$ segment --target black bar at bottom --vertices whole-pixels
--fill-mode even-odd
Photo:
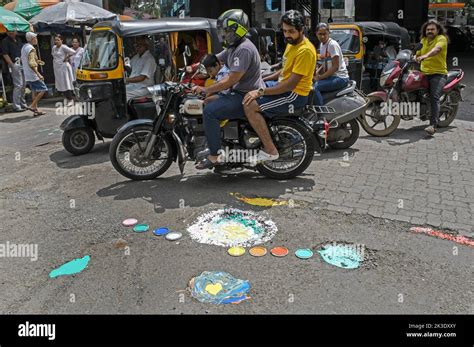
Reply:
[[[436,315],[379,315],[350,316],[346,315],[251,315],[247,316],[231,315],[170,316],[156,315],[52,315],[45,316],[9,315],[0,317],[0,345],[17,344],[131,344],[135,345],[164,340],[179,343],[208,343],[224,344],[232,340],[259,343],[319,343],[334,344],[338,343],[361,344],[422,345],[473,346],[473,316],[463,315],[442,316]],[[43,324],[54,324],[54,340],[52,327]],[[40,334],[44,336],[30,336]]]

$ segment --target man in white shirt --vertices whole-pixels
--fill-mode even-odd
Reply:
[[[126,85],[127,101],[131,99],[149,95],[147,87],[155,85],[154,78],[157,67],[155,60],[149,49],[149,44],[145,37],[138,37],[135,46],[137,54],[132,58],[130,62],[132,69],[130,77],[126,78]]]

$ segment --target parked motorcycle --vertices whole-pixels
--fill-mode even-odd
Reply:
[[[324,133],[327,146],[334,149],[346,149],[352,147],[359,137],[360,129],[358,119],[364,114],[369,103],[369,99],[360,91],[356,87],[356,81],[350,81],[346,87],[330,92],[321,93],[325,102],[325,106],[314,106],[310,105],[305,116],[315,128],[315,136],[320,137],[324,135],[320,133],[321,124],[327,123],[327,131]],[[313,90],[309,96],[310,103],[313,99]]]
[[[182,174],[186,161],[196,161],[198,153],[204,150],[206,144],[202,117],[204,102],[203,97],[191,94],[191,83],[166,82],[149,88],[158,115],[154,120],[139,119],[129,122],[119,129],[110,146],[109,154],[114,168],[125,177],[135,180],[143,180],[154,179],[167,171],[173,161],[176,161]],[[230,120],[221,124],[221,140],[226,152],[226,163],[217,167],[219,171],[236,173],[245,169],[256,170],[267,177],[275,179],[290,179],[302,174],[312,162],[315,151],[319,151],[323,143],[321,137],[314,137],[312,133],[318,125],[311,125],[303,115],[306,109],[298,110],[291,116],[283,114],[268,121],[268,125],[274,142],[280,153],[280,159],[254,165],[248,158],[248,153],[255,154],[261,147],[261,140],[246,120]],[[320,130],[324,130],[324,124],[320,124]]]
[[[431,113],[429,90],[429,84],[426,76],[420,71],[413,67],[417,65],[412,50],[401,50],[393,61],[385,66],[380,77],[380,86],[385,90],[374,92],[368,95],[370,102],[361,120],[361,125],[368,134],[375,136],[388,136],[396,130],[401,120],[411,120],[418,116],[421,120],[428,120]],[[440,99],[440,118],[439,127],[447,127],[453,122],[457,114],[459,103],[462,99],[462,91],[465,86],[460,83],[464,76],[463,70],[455,69],[448,72],[447,81]],[[392,121],[388,122],[391,117]]]

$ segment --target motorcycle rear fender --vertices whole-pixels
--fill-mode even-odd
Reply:
[[[273,118],[272,119],[269,123],[272,121],[281,119],[293,121],[301,125],[307,129],[309,133],[313,134],[316,140],[315,142],[317,149],[316,147],[316,152],[321,153],[324,147],[324,142],[315,132],[314,134],[314,130],[308,121],[304,118],[300,116],[295,117],[295,116],[290,117],[288,116],[277,116]]]

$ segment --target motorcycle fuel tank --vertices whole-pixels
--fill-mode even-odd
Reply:
[[[422,72],[418,71],[411,71],[403,77],[402,86],[402,91],[408,92],[421,89],[428,89],[429,87],[428,81],[426,77]]]
[[[203,112],[204,102],[203,100],[196,98],[186,98],[182,105],[182,113],[189,115],[194,115],[194,116],[198,115],[202,115]]]

